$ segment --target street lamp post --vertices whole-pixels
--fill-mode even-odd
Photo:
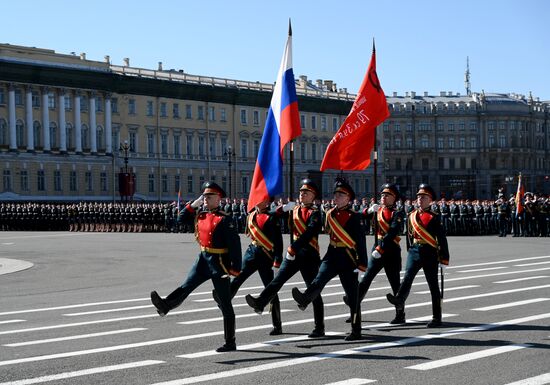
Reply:
[[[120,144],[119,150],[122,151],[123,151],[124,157],[124,172],[127,173],[128,173],[128,166],[129,154],[130,146],[127,140],[124,141],[124,142]]]
[[[232,159],[235,155],[235,153],[231,146],[227,146],[227,148],[224,152],[224,156],[228,157],[227,158],[228,167],[229,171],[229,198],[232,198]]]
[[[127,201],[131,200],[134,194],[134,188],[135,190],[134,181],[134,175],[130,171],[128,165],[130,146],[126,139],[119,147],[119,151],[122,151],[124,156],[124,167],[122,171],[119,175],[119,192],[122,201],[126,200]]]

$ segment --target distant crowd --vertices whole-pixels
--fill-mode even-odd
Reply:
[[[36,202],[0,202],[0,231],[86,231],[109,232],[194,232],[194,228],[181,222],[179,213],[185,203],[178,206],[177,202],[165,203],[119,202],[40,203]],[[448,235],[463,236],[486,235],[511,235],[515,237],[546,237],[550,235],[550,197],[526,192],[518,214],[514,196],[507,199],[501,194],[494,200],[450,200],[442,199],[433,203],[430,210],[440,215],[441,224]],[[244,233],[247,214],[247,199],[223,199],[221,207],[232,219],[239,232]],[[351,206],[354,211],[367,213],[369,207],[375,204],[374,198],[365,198],[361,200],[355,199]],[[399,200],[395,208],[409,214],[414,208],[410,200]],[[322,200],[316,204],[323,214],[335,205],[333,201]],[[373,233],[371,214],[366,216],[363,225],[366,236]],[[281,218],[281,227],[284,233],[288,233],[288,219]],[[286,198],[272,202],[272,209],[287,202]]]

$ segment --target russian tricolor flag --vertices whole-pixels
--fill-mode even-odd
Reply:
[[[248,211],[252,210],[255,205],[271,197],[283,193],[283,154],[284,146],[293,139],[301,135],[301,131],[294,76],[292,68],[292,31],[289,23],[289,34],[274,89],[260,146],[248,201]]]

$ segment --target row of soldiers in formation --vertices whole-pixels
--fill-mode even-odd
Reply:
[[[194,228],[181,220],[180,208],[176,202],[168,203],[126,203],[86,202],[74,203],[0,202],[0,230],[5,231],[9,230],[28,231],[36,230],[45,231],[65,231],[142,232],[193,232]],[[515,237],[550,236],[550,197],[534,194],[527,192],[522,203],[523,209],[518,214],[514,194],[507,201],[501,192],[496,200],[442,200],[432,202],[432,211],[440,215],[441,225],[447,235],[494,235],[505,236],[509,233]],[[247,208],[247,199],[221,199],[220,208],[228,214],[233,221],[239,233],[244,233],[246,228]],[[357,212],[363,212],[375,204],[374,198],[355,199],[350,208]],[[396,203],[396,210],[402,211],[407,215],[415,209],[415,201],[399,199]],[[366,234],[374,234],[373,219],[372,215],[366,215],[360,223]],[[315,205],[320,208],[322,217],[335,205],[333,200],[316,200]],[[289,222],[285,216],[280,218],[282,233],[289,233]],[[271,209],[288,201],[280,198],[279,201],[271,203]]]
[[[211,280],[214,288],[212,295],[223,315],[225,343],[216,351],[223,352],[236,350],[235,329],[235,315],[231,301],[241,286],[253,273],[258,272],[265,288],[258,296],[246,295],[246,303],[259,315],[269,305],[274,326],[269,335],[279,335],[283,333],[278,292],[284,284],[299,271],[306,283],[306,291],[292,288],[292,296],[301,311],[313,304],[314,328],[308,337],[317,338],[325,336],[324,307],[321,293],[327,283],[338,274],[345,293],[343,301],[349,308],[351,331],[345,338],[346,342],[361,340],[361,303],[376,275],[384,268],[392,289],[386,299],[395,306],[396,313],[390,324],[405,324],[405,303],[416,275],[422,268],[431,293],[433,318],[426,326],[439,328],[442,324],[441,293],[437,276],[449,262],[449,251],[446,236],[441,224],[440,215],[430,210],[436,194],[428,184],[421,184],[418,189],[415,209],[407,215],[395,207],[400,193],[394,184],[385,184],[380,191],[380,202],[358,212],[351,208],[356,194],[345,180],[338,178],[334,185],[334,206],[326,211],[323,220],[322,211],[314,203],[319,194],[318,186],[307,178],[300,183],[298,204],[291,202],[270,208],[270,199],[259,199],[247,217],[245,232],[251,241],[243,256],[237,228],[231,215],[220,209],[220,202],[225,196],[223,189],[214,182],[204,183],[202,196],[184,206],[180,214],[183,221],[193,224],[200,251],[183,283],[164,298],[155,291],[150,294],[152,303],[160,316],[165,316],[173,309],[181,305],[196,288],[207,280]],[[370,251],[367,251],[366,236],[360,224],[368,216],[374,217],[375,240]],[[284,247],[280,218],[286,214],[290,217],[291,238],[288,246]],[[404,278],[400,282],[401,258],[401,238],[406,221],[405,243],[408,251]],[[323,227],[328,235],[329,244],[325,252],[320,249],[318,238]],[[363,274],[360,281],[358,274]]]

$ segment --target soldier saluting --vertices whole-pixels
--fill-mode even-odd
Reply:
[[[438,264],[442,267],[449,264],[449,253],[447,241],[439,217],[430,211],[430,204],[435,198],[435,191],[428,184],[420,184],[417,194],[417,202],[419,207],[410,214],[408,219],[407,240],[408,255],[405,275],[396,295],[387,294],[387,299],[398,308],[404,309],[404,304],[409,294],[414,279],[418,271],[422,268],[431,293],[433,317],[427,326],[431,328],[440,327],[442,323],[441,294],[438,283]]]
[[[345,338],[348,342],[361,339],[361,318],[360,307],[357,301],[357,270],[366,271],[366,246],[365,237],[362,230],[360,214],[351,209],[350,204],[355,196],[353,189],[344,179],[337,178],[334,187],[334,199],[335,207],[329,210],[326,214],[325,228],[330,238],[330,244],[319,269],[319,273],[303,294],[298,288],[292,288],[292,294],[300,309],[304,310],[312,300],[317,298],[326,284],[338,274],[350,305],[350,314],[352,321],[352,332]]]
[[[236,350],[235,335],[235,316],[231,302],[230,285],[230,276],[238,276],[241,269],[241,248],[240,239],[234,224],[230,217],[224,212],[219,210],[220,200],[225,197],[225,192],[220,186],[213,182],[205,182],[203,186],[203,195],[193,202],[186,205],[182,211],[182,220],[195,222],[195,235],[201,250],[184,283],[165,298],[161,298],[156,291],[151,292],[151,300],[160,316],[164,316],[171,310],[181,305],[190,293],[207,280],[211,279],[219,299],[219,305],[223,315],[225,344],[217,349],[218,352],[223,352]],[[197,210],[202,202],[204,206],[202,210]]]

